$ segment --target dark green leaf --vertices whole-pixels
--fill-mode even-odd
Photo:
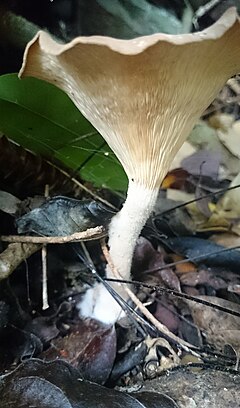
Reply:
[[[22,146],[52,161],[70,169],[76,174],[100,187],[105,187],[117,190],[125,190],[127,183],[125,174],[121,166],[103,139],[94,128],[80,113],[68,97],[60,90],[52,85],[34,78],[18,79],[15,74],[0,76],[0,130],[13,140]]]

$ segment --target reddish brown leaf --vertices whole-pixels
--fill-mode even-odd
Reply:
[[[168,188],[183,190],[181,189],[185,190],[186,185],[188,181],[189,174],[188,171],[185,170],[181,168],[177,168],[169,172],[165,178],[164,179],[161,186],[162,189],[170,189]]]
[[[157,302],[157,307],[154,316],[171,331],[171,332],[176,333],[178,332],[179,324],[179,318],[177,315],[177,311],[175,307],[171,304],[165,300],[161,300],[161,302]]]
[[[57,339],[52,342],[52,347],[44,353],[45,359],[50,360],[54,358],[61,358],[68,362],[75,367],[78,368],[84,378],[93,381],[103,384],[105,383],[111,371],[116,354],[116,335],[114,326],[109,327],[93,320],[87,319],[89,320],[80,320],[78,326],[72,326],[70,335]]]

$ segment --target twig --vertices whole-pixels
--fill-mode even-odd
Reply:
[[[206,198],[213,197],[217,195],[222,194],[229,191],[239,188],[240,188],[240,184],[239,184],[219,190],[218,190],[214,192],[210,192],[201,196],[182,203],[168,209],[152,217],[152,220],[154,220],[158,217],[162,217],[163,216],[171,213],[177,209],[179,209],[188,205],[194,203],[198,202]]]
[[[102,238],[107,235],[105,229],[101,225],[96,227],[87,229],[86,231],[80,232],[65,236],[40,237],[32,236],[21,236],[17,235],[1,236],[0,239],[5,242],[23,243],[42,244],[62,244],[72,242],[94,240]]]
[[[239,245],[231,247],[224,247],[218,250],[217,250],[203,254],[194,256],[177,261],[166,264],[165,265],[150,269],[146,270],[145,273],[151,273],[160,271],[167,268],[173,267],[177,265],[186,263],[187,262],[195,262],[202,261],[202,262],[210,258],[207,257],[209,257],[216,256],[220,254],[228,252],[233,250],[240,249]],[[167,241],[165,244],[167,245]]]
[[[73,242],[93,240],[103,238],[106,234],[106,230],[101,226],[99,226],[94,228],[90,228],[85,231],[72,234],[68,236],[52,237],[40,237],[12,235],[8,236],[1,236],[0,239],[5,242],[9,242],[10,244],[6,250],[0,254],[0,281],[7,278],[20,264],[30,256],[41,248],[43,244],[61,244]]]
[[[45,310],[49,308],[48,297],[47,278],[47,247],[45,243],[42,248],[42,310]]]
[[[49,308],[48,297],[47,277],[47,246],[48,245],[44,244],[41,251],[42,265],[42,310],[45,310]],[[45,188],[44,196],[46,199],[49,198],[49,184],[47,184],[46,183]]]
[[[124,290],[125,290],[129,297],[135,304],[146,318],[162,333],[170,339],[175,343],[179,344],[185,351],[199,357],[201,356],[198,353],[192,350],[192,348],[196,348],[194,346],[170,332],[167,327],[158,321],[149,311],[142,303],[137,297],[128,287],[124,286]],[[121,276],[115,267],[112,261],[108,250],[105,241],[101,239],[101,245],[103,253],[109,266],[112,271],[114,276],[118,279],[122,278]]]
[[[78,180],[70,175],[68,172],[60,168],[56,165],[47,160],[46,161],[46,162],[56,169],[69,179],[75,184],[90,195],[96,200],[100,201],[101,202],[107,206],[111,208],[115,211],[116,211],[120,210],[108,201],[104,199],[94,192],[92,191]]]
[[[189,301],[189,300],[215,309],[234,316],[240,317],[240,312],[221,306],[216,304],[212,302],[207,301],[196,296],[192,296],[185,293],[179,292],[175,290],[163,287],[159,285],[148,284],[146,283],[134,280],[130,281],[128,280],[118,279],[104,278],[105,281],[118,283],[122,283],[130,285],[136,285],[141,288],[147,288],[153,290],[158,293],[163,294],[161,293],[166,293],[173,296]],[[180,316],[182,319],[184,318]],[[188,323],[190,324],[189,320]]]
[[[198,19],[202,17],[206,14],[213,8],[221,2],[221,0],[210,0],[204,5],[200,7],[199,8],[196,12],[192,22],[195,28],[199,30]]]
[[[24,243],[23,244],[17,243],[13,243],[8,246],[8,248],[0,254],[0,281],[5,279],[9,277],[12,272],[25,260],[41,248],[41,245],[37,244],[29,243],[28,244]]]

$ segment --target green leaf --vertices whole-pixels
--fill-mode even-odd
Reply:
[[[127,185],[127,179],[122,167],[104,140],[97,132],[95,128],[84,118],[66,94],[54,86],[43,81],[33,78],[18,79],[16,74],[0,76],[0,130],[8,137],[23,147],[30,150],[59,165],[63,165],[72,170],[74,174],[80,175],[85,180],[90,181],[99,187],[104,187],[121,191],[125,190]]]

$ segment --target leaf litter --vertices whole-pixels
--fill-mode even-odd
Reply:
[[[193,219],[190,204],[176,209],[183,197],[188,200],[202,199],[196,191],[196,183],[189,183],[187,187],[183,185],[178,189],[173,189],[170,197],[160,197],[156,209],[161,208],[163,200],[169,217],[156,213],[145,229],[145,234],[138,240],[133,265],[133,274],[136,279],[148,283],[148,288],[142,288],[138,286],[137,293],[142,302],[147,304],[153,315],[171,331],[199,348],[204,362],[208,354],[207,345],[224,356],[211,360],[212,370],[216,364],[220,364],[223,370],[230,367],[238,369],[237,363],[239,350],[239,318],[199,303],[177,298],[174,294],[179,293],[193,294],[196,299],[208,300],[212,304],[222,305],[228,310],[233,310],[237,300],[228,289],[230,285],[240,285],[239,268],[240,256],[237,249],[226,252],[222,252],[225,241],[222,234],[221,245],[214,243],[204,236],[199,236],[196,217],[197,212],[207,218],[201,206],[197,209]],[[61,253],[61,266],[53,266],[58,269],[51,277],[52,266],[48,267],[49,289],[53,284],[54,290],[50,289],[50,311],[43,312],[39,306],[39,295],[35,298],[35,292],[39,292],[38,283],[34,282],[31,263],[39,260],[29,260],[28,273],[30,304],[26,303],[26,287],[19,288],[20,278],[24,276],[24,268],[20,267],[17,275],[11,278],[10,285],[4,291],[3,301],[8,305],[13,295],[27,316],[20,324],[17,318],[14,322],[7,314],[2,332],[7,346],[15,338],[10,329],[13,323],[21,334],[19,346],[14,343],[14,353],[1,362],[1,366],[8,370],[25,359],[31,361],[34,356],[47,360],[63,359],[77,369],[78,374],[85,379],[104,384],[111,380],[110,373],[124,356],[125,362],[118,377],[118,384],[127,384],[136,382],[138,378],[154,377],[174,366],[171,357],[171,348],[161,345],[161,341],[157,342],[154,360],[148,357],[153,345],[135,360],[137,365],[133,366],[130,362],[139,346],[146,342],[146,328],[138,329],[131,341],[127,341],[123,356],[117,349],[116,334],[112,327],[97,328],[92,322],[79,321],[73,308],[80,294],[81,279],[75,271],[74,285],[68,288],[67,271],[71,263],[74,251],[69,247]],[[35,209],[17,220],[19,231],[23,234],[55,235],[68,234],[100,224],[106,226],[113,213],[108,208],[93,202],[86,201],[82,202],[62,197],[57,197],[43,204],[40,211]],[[230,203],[232,193],[233,211],[237,206],[238,188],[215,195],[216,185],[207,205],[216,212],[226,202]],[[27,379],[18,385],[18,390],[26,392],[26,397],[33,401],[36,393],[33,382]],[[45,390],[49,387],[56,400],[64,397],[59,390],[49,385],[48,380],[39,380],[37,372],[36,387]],[[102,268],[103,261],[100,249],[96,250],[96,244],[90,243],[89,248],[94,264]],[[67,299],[70,306],[65,313],[55,314],[60,301]],[[205,174],[204,194],[212,190],[211,183],[208,190],[207,177],[211,180],[213,170],[210,165],[209,174]],[[227,345],[232,347],[236,355],[230,358],[224,355]],[[176,405],[170,396],[160,394],[164,402]],[[231,247],[236,242],[237,236],[231,227]],[[121,330],[133,330],[134,324],[128,322]],[[78,220],[73,214],[69,217],[72,208],[77,210]],[[54,285],[56,273],[60,276],[59,285]],[[202,181],[200,172],[191,175]],[[86,269],[86,286],[91,281]],[[59,250],[57,246],[53,251],[59,259]],[[237,177],[229,186],[234,186],[239,182]],[[11,395],[15,395],[16,387],[11,386]],[[236,223],[237,216],[233,216],[230,221]],[[9,211],[2,207],[2,213]],[[174,215],[178,222],[172,222]],[[225,211],[227,215],[232,215],[229,211]],[[147,402],[151,398],[146,394]],[[154,338],[157,334],[149,333]],[[41,222],[44,216],[46,223]],[[156,291],[156,286],[162,290]],[[190,366],[194,363],[191,358]],[[4,390],[5,395],[10,392]],[[187,169],[189,175],[191,168]],[[181,353],[183,359],[185,353]]]
[[[166,197],[159,197],[154,217],[148,223],[142,236],[138,240],[133,265],[133,274],[136,279],[148,283],[148,288],[138,288],[137,293],[142,302],[147,304],[153,315],[171,331],[201,349],[203,361],[208,354],[206,347],[208,345],[225,356],[226,345],[233,348],[236,357],[211,360],[212,365],[220,364],[223,370],[229,367],[238,368],[237,364],[239,352],[239,318],[199,303],[177,298],[173,293],[191,294],[197,299],[207,300],[211,303],[223,306],[228,310],[238,310],[236,294],[233,299],[229,290],[230,285],[240,286],[239,268],[240,256],[237,249],[227,252],[221,252],[225,244],[225,235],[221,235],[221,245],[214,243],[205,237],[199,237],[199,226],[196,220],[201,215],[207,219],[207,215],[202,206],[195,208],[194,218],[190,204],[174,209],[180,204],[197,198],[201,203],[201,197],[197,191],[198,179],[203,187],[203,195],[211,191],[207,205],[210,212],[209,221],[213,212],[219,213],[225,209],[224,217],[220,218],[231,222],[231,228],[225,228],[231,238],[231,247],[238,243],[235,229],[238,217],[238,188],[215,195],[219,188],[215,184],[212,190],[211,179],[218,166],[205,166],[204,183],[201,172],[191,172],[191,161],[185,166],[190,182],[180,185],[180,189],[166,188]],[[72,262],[72,248],[68,248],[63,256],[62,265],[58,272],[62,274],[60,288],[55,288],[51,296],[50,310],[44,313],[39,307],[38,298],[34,299],[37,284],[33,282],[31,261],[29,264],[30,304],[26,303],[26,288],[20,289],[18,276],[11,278],[10,288],[5,289],[4,305],[11,304],[12,292],[19,304],[20,309],[28,313],[25,321],[12,320],[7,314],[2,330],[2,345],[5,349],[1,359],[1,368],[6,370],[26,359],[30,361],[36,356],[46,361],[51,360],[63,359],[77,369],[78,375],[85,379],[104,384],[111,381],[111,372],[124,356],[125,362],[121,364],[120,376],[112,376],[123,384],[133,383],[139,378],[155,377],[174,366],[171,357],[172,352],[158,342],[156,348],[155,360],[148,357],[153,346],[146,349],[135,361],[137,365],[133,367],[131,360],[140,346],[145,343],[147,338],[143,331],[137,329],[131,341],[127,341],[124,354],[118,352],[116,340],[116,334],[112,327],[97,328],[91,321],[87,323],[78,319],[73,307],[80,295],[81,279],[76,271],[73,286],[68,287],[67,270]],[[36,209],[21,217],[17,222],[20,234],[55,236],[73,233],[99,224],[106,226],[113,214],[108,208],[89,201],[79,201],[61,197],[57,197],[43,204],[40,210]],[[18,390],[26,392],[26,397],[33,401],[36,393],[33,383],[27,379],[18,385]],[[38,372],[36,378],[36,387],[45,390],[49,387],[56,400],[63,397],[61,391],[49,385],[48,381],[38,379]],[[89,249],[95,265],[102,265],[101,251],[92,242]],[[55,313],[60,301],[66,299],[70,306],[65,313]],[[176,405],[170,396],[161,394],[164,402]],[[48,286],[54,285],[56,273],[51,277],[51,266]],[[207,161],[213,158],[201,151],[199,157]],[[134,324],[128,322],[121,330],[133,330]],[[7,349],[10,339],[13,343],[12,354],[8,354]],[[19,346],[14,341],[14,331],[18,330]],[[21,200],[9,197],[13,203],[21,204]],[[238,176],[228,186],[235,186],[238,182]],[[168,211],[165,216],[158,212],[162,208]],[[86,270],[86,286],[91,280]],[[2,214],[9,213],[8,209],[2,207]],[[70,214],[71,210],[77,212],[77,218]],[[215,232],[215,241],[217,228],[212,227],[210,232]],[[53,248],[53,252],[59,254],[59,248]],[[17,391],[15,386],[11,391],[12,396]],[[160,287],[162,291],[156,291],[155,287]],[[19,269],[20,277],[25,274]],[[151,398],[146,393],[147,402]],[[190,367],[193,362],[193,356],[190,360]]]
[[[200,356],[198,363],[202,371],[200,376],[182,365],[187,355],[178,345],[161,338],[161,333],[133,318],[122,321],[115,327],[96,327],[96,323],[80,320],[74,307],[84,291],[95,280],[89,275],[87,262],[79,263],[80,246],[74,244],[48,246],[48,283],[50,306],[45,312],[41,308],[41,265],[38,253],[20,265],[7,281],[1,281],[0,318],[1,347],[4,351],[0,358],[1,371],[0,388],[6,407],[11,403],[24,406],[31,404],[41,407],[116,406],[161,406],[165,407],[188,406],[193,400],[187,384],[194,384],[197,390],[193,399],[202,401],[208,392],[208,404],[212,403],[210,398],[228,399],[228,403],[238,400],[239,368],[238,364],[239,342],[239,316],[230,315],[231,310],[239,312],[239,230],[238,188],[227,192],[226,187],[237,185],[240,171],[239,152],[239,113],[235,107],[230,114],[225,113],[225,99],[220,95],[194,130],[183,147],[164,183],[154,215],[145,228],[137,244],[133,266],[134,278],[142,283],[134,286],[140,300],[146,305],[153,315],[171,331],[197,348]],[[23,201],[32,191],[25,193],[14,185],[9,192],[16,196],[5,198],[11,206],[1,205],[0,218],[5,220],[2,227],[4,234],[16,233],[15,219],[10,214],[17,214],[20,233],[58,236],[98,225],[107,225],[111,217],[110,211],[103,207],[96,214],[88,213],[90,203],[73,201],[81,220],[69,216],[73,202],[72,198],[58,197],[43,204],[40,210],[23,215],[29,209]],[[92,261],[98,271],[104,273],[105,262],[98,242],[88,242],[87,248]],[[123,394],[110,388],[116,385],[126,391],[130,387],[143,387],[140,393]],[[119,202],[114,195],[109,194],[110,201],[118,206]],[[178,365],[173,364],[173,353],[179,353]],[[86,381],[90,380],[108,385],[108,389]],[[229,313],[209,307],[215,303]],[[194,356],[190,355],[188,367],[194,367]],[[195,297],[196,302],[184,298],[184,294]],[[175,384],[185,385],[185,391],[181,390]],[[8,353],[8,345],[12,342],[12,353]],[[68,184],[69,195],[75,189]],[[224,253],[224,247],[236,248]],[[118,375],[110,376],[118,366]],[[10,185],[9,176],[3,190],[4,197],[6,184]],[[53,183],[52,193],[59,191]],[[99,204],[93,202],[92,207],[99,209]],[[232,97],[232,91],[226,90],[228,97]],[[206,390],[206,384],[210,384],[211,392]],[[44,172],[44,165],[39,171],[39,176]],[[210,304],[198,303],[202,299]],[[232,346],[233,353],[226,351]],[[63,202],[65,209],[59,211]],[[6,250],[4,242],[1,249]],[[45,219],[43,223],[40,211]]]

